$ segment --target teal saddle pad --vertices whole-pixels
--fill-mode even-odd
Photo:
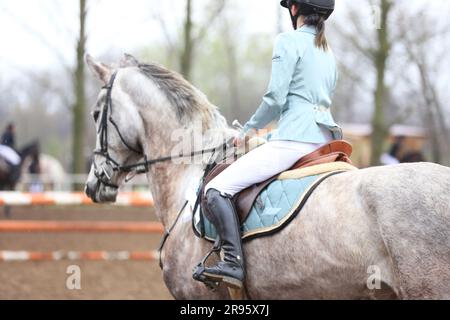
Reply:
[[[272,235],[285,227],[299,214],[309,197],[320,184],[330,176],[342,173],[342,171],[338,171],[325,174],[317,175],[299,179],[285,180],[276,180],[266,187],[257,198],[248,217],[241,227],[243,241],[265,236]],[[194,227],[197,235],[202,234],[202,222],[205,239],[212,242],[217,238],[217,233],[215,227],[204,215],[201,220],[198,216],[201,212],[197,212],[194,218]]]

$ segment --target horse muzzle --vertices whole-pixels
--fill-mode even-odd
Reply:
[[[87,182],[85,189],[86,195],[95,203],[112,203],[116,202],[118,194],[118,188],[112,186],[108,186],[103,183],[99,180],[95,178]]]

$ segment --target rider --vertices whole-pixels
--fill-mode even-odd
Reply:
[[[0,144],[10,147],[10,148],[15,150],[15,125],[12,123],[10,123],[6,128],[6,129],[1,138]]]
[[[4,132],[1,137],[0,144],[0,157],[3,157],[10,164],[14,167],[16,167],[20,164],[21,160],[20,156],[15,149],[15,126],[11,122],[6,128]]]
[[[254,184],[264,181],[290,168],[301,158],[333,140],[342,140],[342,130],[335,122],[330,111],[333,94],[336,88],[337,72],[335,59],[325,37],[325,22],[334,10],[335,0],[282,0],[281,5],[289,10],[295,31],[280,34],[276,40],[272,62],[272,73],[268,91],[263,98],[262,103],[250,121],[245,125],[243,134],[235,138],[235,144],[241,146],[250,135],[263,128],[274,120],[279,119],[278,128],[270,137],[268,143],[252,151],[238,160],[205,187],[207,214],[219,234],[225,259],[214,266],[204,270],[202,281],[222,282],[231,287],[242,288],[245,277],[245,266],[238,218],[232,199],[238,193]]]
[[[400,153],[402,150],[405,138],[404,136],[399,136],[401,137],[396,137],[394,142],[391,147],[389,151],[389,153],[383,153],[380,159],[381,164],[386,165],[393,165],[400,164]]]
[[[6,128],[5,132],[2,134],[0,142],[0,157],[4,158],[10,166],[10,176],[13,182],[20,176],[20,170],[21,158],[15,149],[15,125],[11,122]]]

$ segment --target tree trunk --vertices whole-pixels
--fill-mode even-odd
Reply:
[[[436,125],[435,119],[433,112],[428,105],[428,102],[426,106],[425,104],[425,111],[424,109],[425,117],[426,121],[424,121],[426,126],[429,130],[431,146],[432,150],[432,162],[436,163],[440,163],[441,159],[441,153],[439,140],[439,136]],[[429,99],[425,99],[427,103]]]
[[[388,129],[386,125],[385,116],[386,91],[385,80],[386,67],[390,52],[389,34],[388,25],[388,18],[392,5],[391,0],[381,0],[381,28],[377,31],[378,35],[378,47],[374,53],[374,59],[377,76],[377,81],[375,93],[375,108],[372,123],[373,130],[372,139],[372,146],[371,165],[380,165],[380,158],[382,154],[385,140],[388,135]]]
[[[239,75],[239,70],[236,51],[236,46],[233,41],[232,32],[232,28],[229,21],[225,20],[224,23],[224,36],[225,46],[227,53],[227,69],[229,84],[228,88],[230,97],[230,106],[228,112],[228,118],[231,122],[238,117],[236,111],[241,110],[240,100]]]
[[[450,133],[447,124],[444,109],[439,98],[435,87],[428,81],[429,88],[433,103],[434,108],[437,116],[438,123],[440,127],[441,135],[443,137],[441,146],[440,151],[440,156],[439,163],[442,163],[442,161],[445,157],[445,153],[449,146]]]
[[[181,55],[181,72],[184,77],[189,81],[191,80],[192,66],[193,47],[194,47],[193,40],[193,36],[192,7],[192,0],[187,0],[186,5],[186,12],[184,28],[184,47],[183,51]]]
[[[76,67],[74,71],[74,80],[75,102],[73,110],[73,173],[78,174],[82,174],[86,172],[85,156],[84,152],[85,132],[85,107],[86,103],[85,82],[85,70],[84,57],[86,53],[86,21],[87,15],[86,0],[79,0],[79,24],[80,22],[79,37],[77,41],[77,56]]]
[[[424,111],[425,111],[427,119],[427,127],[430,129],[433,154],[432,162],[438,163],[442,162],[443,155],[442,153],[445,148],[440,141],[440,135],[447,136],[450,134],[447,129],[445,120],[445,116],[442,110],[439,99],[431,81],[429,78],[426,63],[422,60],[416,57],[415,62],[419,71],[421,80],[423,94],[425,101]]]

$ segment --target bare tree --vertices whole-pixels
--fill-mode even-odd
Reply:
[[[380,27],[377,32],[378,40],[378,45],[373,53],[373,59],[376,69],[377,79],[375,93],[375,110],[373,114],[372,123],[373,130],[372,135],[372,148],[371,165],[378,165],[380,162],[380,158],[383,152],[384,142],[388,134],[388,128],[386,128],[385,114],[386,94],[386,84],[385,82],[387,59],[388,61],[391,48],[391,44],[389,40],[388,18],[393,4],[390,0],[381,0],[381,22]]]
[[[391,44],[389,38],[389,33],[388,18],[392,8],[393,4],[390,0],[381,0],[380,28],[377,31],[378,44],[373,53],[373,60],[376,70],[375,108],[372,120],[373,133],[372,134],[372,146],[371,165],[378,165],[380,162],[380,158],[383,152],[384,142],[388,134],[388,129],[386,126],[385,112],[386,96],[387,96],[385,79],[387,64],[391,48]]]
[[[439,46],[446,42],[446,37],[448,33],[448,27],[447,23],[440,31],[432,22],[424,10],[421,10],[422,24],[420,29],[413,33],[407,31],[410,24],[415,18],[415,16],[403,16],[403,20],[399,21],[399,26],[403,31],[402,44],[411,64],[415,67],[419,76],[420,84],[417,89],[418,95],[422,97],[423,103],[421,110],[425,120],[424,123],[429,132],[432,148],[433,161],[437,163],[442,163],[444,156],[443,152],[447,151],[450,145],[450,130],[447,125],[444,107],[439,95],[436,82],[433,78],[434,70],[439,70],[442,60],[446,55],[447,51],[444,47],[442,58],[435,52],[434,57],[430,59],[429,48],[433,46],[433,41],[438,39]]]
[[[194,61],[193,58],[195,49],[197,46],[204,38],[207,34],[209,29],[214,22],[222,13],[225,7],[226,1],[224,0],[214,0],[207,9],[211,12],[206,15],[207,18],[200,27],[196,28],[193,21],[193,0],[186,0],[185,17],[183,31],[184,29],[184,45],[180,57],[180,62],[181,72],[187,80],[191,80]]]
[[[191,77],[192,65],[192,59],[194,44],[193,36],[192,5],[192,0],[186,0],[186,10],[184,26],[184,47],[180,57],[181,72],[188,81]]]
[[[86,103],[85,80],[85,67],[84,58],[86,54],[86,43],[87,39],[86,32],[87,9],[86,4],[87,0],[79,0],[79,33],[77,41],[77,45],[76,66],[74,72],[74,81],[73,81],[75,96],[75,101],[73,109],[73,173],[79,174],[85,172],[85,157],[84,153],[85,139],[85,109]]]
[[[225,8],[226,0],[211,0],[206,7],[208,13],[204,15],[206,18],[203,22],[196,23],[193,18],[194,6],[197,2],[193,0],[186,0],[185,4],[183,25],[181,27],[182,39],[179,41],[171,34],[169,26],[172,22],[167,23],[167,17],[164,17],[162,12],[154,12],[151,17],[158,22],[162,31],[167,44],[168,54],[172,56],[174,52],[176,52],[180,71],[187,80],[191,80],[194,66],[194,57],[195,51],[207,34],[209,30],[216,20],[221,14]],[[181,47],[177,43],[182,43]]]
[[[385,111],[389,93],[386,84],[386,76],[392,45],[390,34],[390,26],[388,22],[390,14],[394,5],[393,0],[379,0],[378,6],[373,6],[373,2],[369,0],[365,3],[369,6],[377,9],[375,13],[378,26],[371,30],[376,30],[375,34],[364,34],[364,29],[362,26],[360,12],[355,9],[349,9],[345,23],[345,27],[337,24],[336,29],[341,39],[355,50],[368,61],[375,71],[374,108],[371,122],[373,129],[371,144],[371,165],[378,165],[383,151],[384,143],[389,131],[389,125],[386,119]],[[349,23],[353,25],[354,32],[347,30],[352,30],[348,26]]]
[[[237,52],[237,48],[236,44],[232,35],[233,31],[230,21],[226,17],[223,24],[224,25],[223,29],[224,43],[226,52],[227,66],[226,70],[228,79],[229,87],[228,93],[230,97],[230,104],[228,110],[228,118],[231,119],[238,117],[235,111],[241,109],[240,93],[239,78],[239,70]]]
[[[65,72],[72,79],[73,95],[74,100],[68,101],[67,92],[44,86],[43,89],[47,90],[51,89],[56,93],[61,95],[63,100],[71,107],[73,119],[72,122],[73,131],[72,142],[72,169],[74,173],[85,173],[85,159],[84,155],[85,139],[85,108],[86,102],[84,57],[86,53],[86,43],[87,39],[86,22],[88,12],[87,5],[87,0],[79,0],[79,11],[78,15],[79,27],[76,43],[76,64],[73,68],[59,48],[58,48],[42,34],[38,32],[26,21],[6,9],[4,12],[13,18],[16,22],[19,25],[51,51]],[[68,33],[67,29],[63,26],[56,25],[58,21],[49,18],[58,30]],[[28,72],[29,76],[41,79],[41,77]],[[51,5],[60,5],[57,1]],[[38,83],[45,84],[44,80]]]

